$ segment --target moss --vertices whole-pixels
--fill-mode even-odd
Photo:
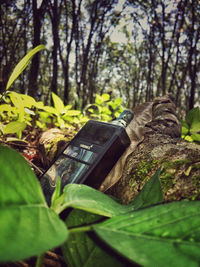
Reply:
[[[172,169],[163,169],[161,173],[161,177],[160,175],[161,180],[161,184],[164,192],[168,191],[172,186],[174,184],[175,172],[171,170],[174,170]]]
[[[196,176],[193,176],[192,179],[194,184],[199,191],[200,189],[200,175]]]
[[[188,166],[192,163],[191,160],[185,159],[178,159],[176,160],[166,161],[162,164],[163,166],[163,168],[168,169],[176,169],[184,165],[187,166]]]
[[[160,178],[161,178],[161,183],[163,191],[166,195],[167,202],[168,201],[184,199],[193,200],[200,199],[200,177],[199,175],[200,163],[195,163],[190,159],[173,159],[167,160],[166,158],[162,158],[161,160],[149,158],[146,157],[137,164],[132,173],[131,178],[129,181],[129,187],[133,189],[130,190],[140,190],[146,183],[148,179],[152,177],[152,176],[159,167],[162,166]]]
[[[149,177],[149,172],[153,170],[151,169],[155,169],[155,167],[159,167],[159,165],[160,161],[158,160],[148,159],[144,159],[140,161],[132,177],[129,182],[130,187],[131,186],[135,186],[137,183],[138,180],[140,182],[138,183],[145,182],[146,182]]]

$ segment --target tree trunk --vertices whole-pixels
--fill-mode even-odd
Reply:
[[[40,39],[42,23],[44,17],[46,2],[46,0],[43,0],[42,4],[41,4],[40,8],[37,8],[37,0],[33,0],[32,2],[33,20],[34,31],[33,38],[33,47],[35,47],[41,44],[41,40]],[[29,73],[29,81],[28,94],[33,97],[35,97],[38,90],[37,77],[38,79],[39,70],[40,58],[40,54],[38,53],[36,53],[33,58],[31,63],[31,67]]]

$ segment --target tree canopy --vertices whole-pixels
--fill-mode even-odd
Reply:
[[[170,93],[174,96],[175,102],[183,114],[195,106],[199,104],[198,99],[200,95],[200,52],[200,6],[198,0],[183,0],[175,1],[171,0],[123,1],[111,0],[107,1],[101,0],[54,0],[48,1],[26,0],[22,2],[18,0],[7,1],[2,0],[0,8],[0,93],[4,91],[9,77],[14,67],[27,52],[27,51],[43,43],[47,49],[35,55],[32,60],[29,69],[24,72],[11,88],[18,92],[27,94],[48,103],[52,92],[58,95],[63,99],[65,104],[71,104],[76,108],[84,108],[88,103],[93,103],[96,94],[108,93],[113,97],[121,97],[125,106],[130,108],[144,101],[151,101],[153,97]]]

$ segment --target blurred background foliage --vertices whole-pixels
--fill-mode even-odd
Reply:
[[[10,88],[16,92],[28,95],[39,101],[43,101],[44,105],[53,104],[52,93],[60,97],[65,105],[72,105],[73,109],[83,110],[90,104],[95,102],[96,95],[109,94],[111,102],[116,98],[121,98],[124,106],[131,108],[140,103],[151,100],[156,96],[169,93],[173,95],[181,117],[194,107],[199,105],[200,65],[200,6],[198,0],[157,0],[135,1],[111,0],[107,1],[101,0],[13,0],[9,1],[1,0],[0,15],[0,92],[3,92],[14,67],[29,50],[41,44],[45,45],[47,49],[35,55],[27,69]],[[96,112],[102,113],[97,107]]]

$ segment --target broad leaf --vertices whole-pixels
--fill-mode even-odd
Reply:
[[[0,106],[0,110],[1,116],[3,112],[11,112],[9,113],[14,112],[12,113],[16,112],[16,108],[12,106],[9,104],[1,104]]]
[[[16,109],[18,116],[18,120],[22,122],[24,121],[24,112],[25,114],[24,107],[24,102],[20,94],[19,94],[15,92],[10,92],[9,95],[11,100],[13,104],[16,108]]]
[[[117,216],[117,215],[127,213],[137,209],[160,203],[163,201],[163,196],[160,182],[159,178],[160,174],[160,169],[154,174],[154,175],[147,183],[142,190],[138,195],[134,201],[128,205],[122,205],[113,199],[109,196],[97,190],[92,188],[85,185],[69,184],[65,186],[63,195],[58,200],[54,202],[54,206],[57,213],[59,214],[60,212],[68,207],[72,207],[108,217]]]
[[[194,141],[200,142],[200,134],[192,134],[191,136]],[[199,130],[199,132],[200,132],[200,131]]]
[[[190,124],[191,128],[195,126],[194,125],[200,122],[200,108],[198,107],[192,109],[187,113],[186,117],[186,121]]]
[[[3,134],[7,135],[5,134],[12,134],[16,133],[20,131],[23,131],[26,127],[26,123],[24,122],[16,121],[12,121],[14,122],[9,122],[6,126],[5,124],[2,128],[3,132]]]
[[[81,114],[81,111],[79,110],[68,110],[66,114],[68,116],[77,116]]]
[[[58,205],[57,209],[56,210],[58,214],[60,209],[60,211],[61,211],[68,207],[72,207],[78,209],[84,210],[93,213],[109,217],[128,212],[134,207],[129,208],[131,207],[123,205],[122,205],[103,193],[88,186],[84,185],[73,184],[69,184],[64,188],[64,192],[61,198],[63,198],[62,205]],[[60,201],[58,198],[58,202],[60,203]],[[53,204],[56,204],[56,200],[55,203]]]
[[[114,249],[134,262],[141,264],[143,266],[184,266],[197,266],[200,261],[200,201],[192,202],[183,201],[160,205],[111,218],[101,224],[97,224],[94,228],[97,234],[108,244]]]
[[[48,208],[43,195],[39,182],[23,157],[18,153],[8,147],[0,146],[0,229],[0,262],[9,261],[13,261],[26,258],[32,256],[42,253],[59,245],[65,241],[68,234],[66,226],[64,224],[55,213],[55,212]]]
[[[159,177],[160,177],[160,167],[156,172],[146,184],[142,189],[141,191],[133,201],[132,204],[133,205],[135,210],[138,209],[150,206],[157,204],[159,204],[163,202],[163,194],[161,185]]]
[[[105,93],[101,95],[101,97],[103,101],[104,102],[110,100],[110,95],[106,93]]]
[[[21,95],[22,100],[23,98],[24,106],[30,108],[37,106],[37,104],[34,98],[28,95],[22,94]]]
[[[34,55],[38,52],[43,49],[45,49],[45,47],[44,45],[40,45],[36,47],[35,48],[28,52],[28,54],[24,56],[22,60],[17,64],[12,73],[8,81],[6,88],[6,90],[8,90],[12,84],[22,72],[27,66]]]
[[[52,92],[52,97],[54,105],[55,108],[58,113],[60,114],[64,112],[65,112],[65,107],[63,102],[56,94]]]
[[[95,266],[96,267],[101,266],[108,267],[112,266],[119,267],[124,267],[114,256],[109,254],[108,250],[103,248],[99,243],[95,242],[94,237],[86,232],[78,232],[76,233],[70,234],[68,241],[62,246],[62,251],[68,266],[71,267],[78,267],[82,266],[87,267],[91,267]],[[102,216],[85,212],[80,210],[74,210],[68,215],[66,222],[68,228],[72,227],[72,229],[76,230],[76,227],[79,227],[83,225],[87,227],[94,223],[95,223],[102,219]]]

